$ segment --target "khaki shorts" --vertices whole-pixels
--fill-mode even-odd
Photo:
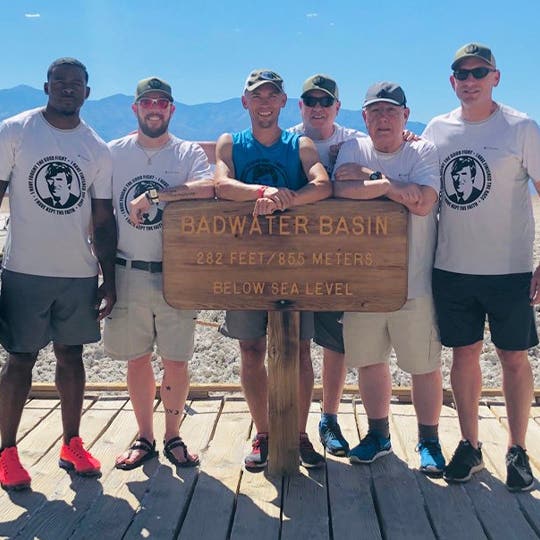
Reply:
[[[387,313],[344,313],[343,325],[346,361],[348,367],[363,367],[389,361],[391,349],[395,349],[398,365],[402,370],[415,375],[430,373],[439,368],[441,363],[441,345],[435,319],[433,302],[431,295],[408,300],[400,310]]]
[[[162,290],[162,274],[127,268],[116,265],[116,276],[117,301],[110,315],[106,318],[103,335],[105,352],[113,359],[122,360],[135,359],[152,352],[156,344],[157,353],[166,360],[187,361],[192,357],[194,346],[194,334],[197,311],[189,310],[175,310],[164,301]]]

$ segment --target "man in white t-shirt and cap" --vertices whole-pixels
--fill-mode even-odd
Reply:
[[[453,347],[451,379],[460,425],[462,439],[444,473],[447,482],[464,482],[484,467],[481,446],[478,437],[478,410],[482,381],[479,359],[482,349],[486,316],[502,367],[504,392],[508,415],[507,486],[510,491],[525,491],[533,488],[534,480],[526,451],[526,434],[533,395],[533,377],[527,354],[528,349],[538,344],[533,305],[539,303],[540,267],[533,271],[534,224],[529,186],[530,178],[540,190],[540,130],[537,124],[525,114],[492,100],[492,92],[501,80],[494,55],[488,47],[479,43],[469,43],[457,50],[452,63],[450,81],[461,106],[430,121],[423,136],[437,145],[441,161],[441,202],[438,241],[433,274],[433,291],[443,346]]]
[[[170,84],[158,77],[148,77],[138,83],[132,109],[138,121],[138,131],[109,143],[113,161],[113,198],[118,224],[118,249],[116,259],[118,302],[104,324],[104,349],[112,358],[128,362],[128,388],[139,430],[138,437],[126,452],[116,459],[116,469],[131,470],[157,456],[153,427],[153,408],[156,384],[151,359],[155,347],[162,360],[163,374],[160,393],[165,413],[164,454],[174,466],[191,467],[199,464],[198,456],[190,454],[179,434],[180,423],[189,389],[188,362],[193,353],[196,312],[191,310],[175,310],[164,301],[162,290],[162,225],[163,203],[175,200],[212,198],[214,194],[213,181],[206,155],[198,144],[182,140],[169,133],[168,126],[175,109]]]
[[[442,403],[441,348],[436,327],[431,288],[431,275],[436,235],[436,214],[439,188],[438,157],[436,147],[425,140],[403,141],[403,131],[410,113],[403,90],[397,83],[381,82],[373,85],[368,89],[363,105],[363,115],[370,137],[346,142],[341,148],[336,162],[334,192],[336,196],[353,199],[369,199],[384,196],[403,204],[409,209],[408,242],[408,295],[405,305],[393,313],[344,313],[343,328],[347,365],[358,368],[358,383],[369,426],[368,432],[348,455],[352,463],[369,463],[391,452],[391,445],[388,419],[392,382],[388,363],[391,349],[395,350],[398,366],[412,375],[413,400],[418,422],[418,451],[420,455],[420,470],[429,475],[441,475],[444,468],[444,460],[438,438],[438,424]]]
[[[305,135],[312,139],[319,153],[320,158],[330,177],[340,148],[345,141],[366,136],[363,132],[341,126],[335,121],[341,105],[336,81],[326,74],[315,74],[307,79],[303,84],[299,106],[303,122],[294,126],[289,131]],[[319,426],[319,434],[321,442],[329,453],[339,456],[347,456],[349,449],[349,444],[343,436],[337,418],[338,411],[346,374],[341,318],[343,312],[314,312],[314,341],[324,349],[322,371],[323,395],[323,409]]]
[[[84,448],[79,432],[85,383],[85,373],[82,357],[83,344],[100,341],[99,321],[110,313],[116,299],[114,257],[116,250],[116,227],[111,200],[111,157],[106,145],[80,117],[80,110],[90,93],[87,68],[78,60],[65,57],[55,60],[49,67],[44,90],[48,98],[46,106],[27,111],[5,120],[0,126],[0,203],[9,185],[10,223],[3,262],[0,313],[2,321],[0,340],[9,355],[0,377],[0,483],[4,489],[24,489],[30,486],[31,478],[20,462],[16,447],[17,431],[26,399],[31,386],[32,372],[39,351],[52,341],[56,360],[56,384],[61,400],[63,435],[59,466],[83,476],[100,476],[100,462]],[[98,289],[98,268],[102,273],[103,280]],[[92,244],[88,239],[92,230]]]

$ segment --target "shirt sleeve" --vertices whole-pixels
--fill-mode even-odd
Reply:
[[[537,123],[531,119],[528,123],[525,134],[525,138],[523,146],[523,165],[527,171],[527,173],[532,180],[536,182],[540,181],[540,129]]]
[[[15,157],[14,126],[6,122],[2,122],[0,125],[0,181],[10,181],[11,173],[15,165]]]
[[[207,158],[206,154],[202,148],[199,144],[193,143],[191,150],[191,154],[192,158],[190,172],[188,176],[188,180],[197,180],[201,179],[210,178],[213,176],[210,165]]]
[[[91,197],[95,199],[112,199],[112,175],[113,171],[111,154],[109,148],[104,144],[98,158],[96,158],[97,162],[94,180],[90,188]]]
[[[437,148],[432,144],[426,141],[423,141],[419,149],[419,157],[413,167],[409,177],[411,181],[417,184],[432,187],[438,194],[440,190],[440,173],[439,158]]]

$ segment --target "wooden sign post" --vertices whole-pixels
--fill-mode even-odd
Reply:
[[[163,231],[164,296],[169,305],[181,309],[269,310],[268,352],[270,430],[269,445],[269,472],[277,474],[298,471],[298,383],[299,311],[360,311],[383,312],[397,310],[406,302],[407,292],[407,209],[389,200],[359,201],[330,199],[267,216],[252,216],[253,202],[189,201],[168,204],[164,210]]]

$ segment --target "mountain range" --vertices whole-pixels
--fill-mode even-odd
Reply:
[[[170,131],[181,138],[189,140],[215,140],[222,133],[242,130],[250,126],[249,116],[242,106],[239,97],[216,103],[206,103],[194,105],[187,105],[175,101],[176,111],[170,123]],[[81,111],[81,117],[106,141],[120,137],[136,129],[137,125],[131,107],[134,97],[121,94],[117,94],[97,100],[88,100]],[[46,97],[43,91],[24,85],[20,85],[13,88],[0,90],[0,121],[25,110],[45,105]],[[280,125],[285,128],[299,123],[300,117],[297,98],[290,98],[280,116]],[[363,131],[367,131],[360,112],[341,108],[337,120],[342,125]],[[409,130],[419,134],[423,131],[425,124],[409,121],[407,126]]]

